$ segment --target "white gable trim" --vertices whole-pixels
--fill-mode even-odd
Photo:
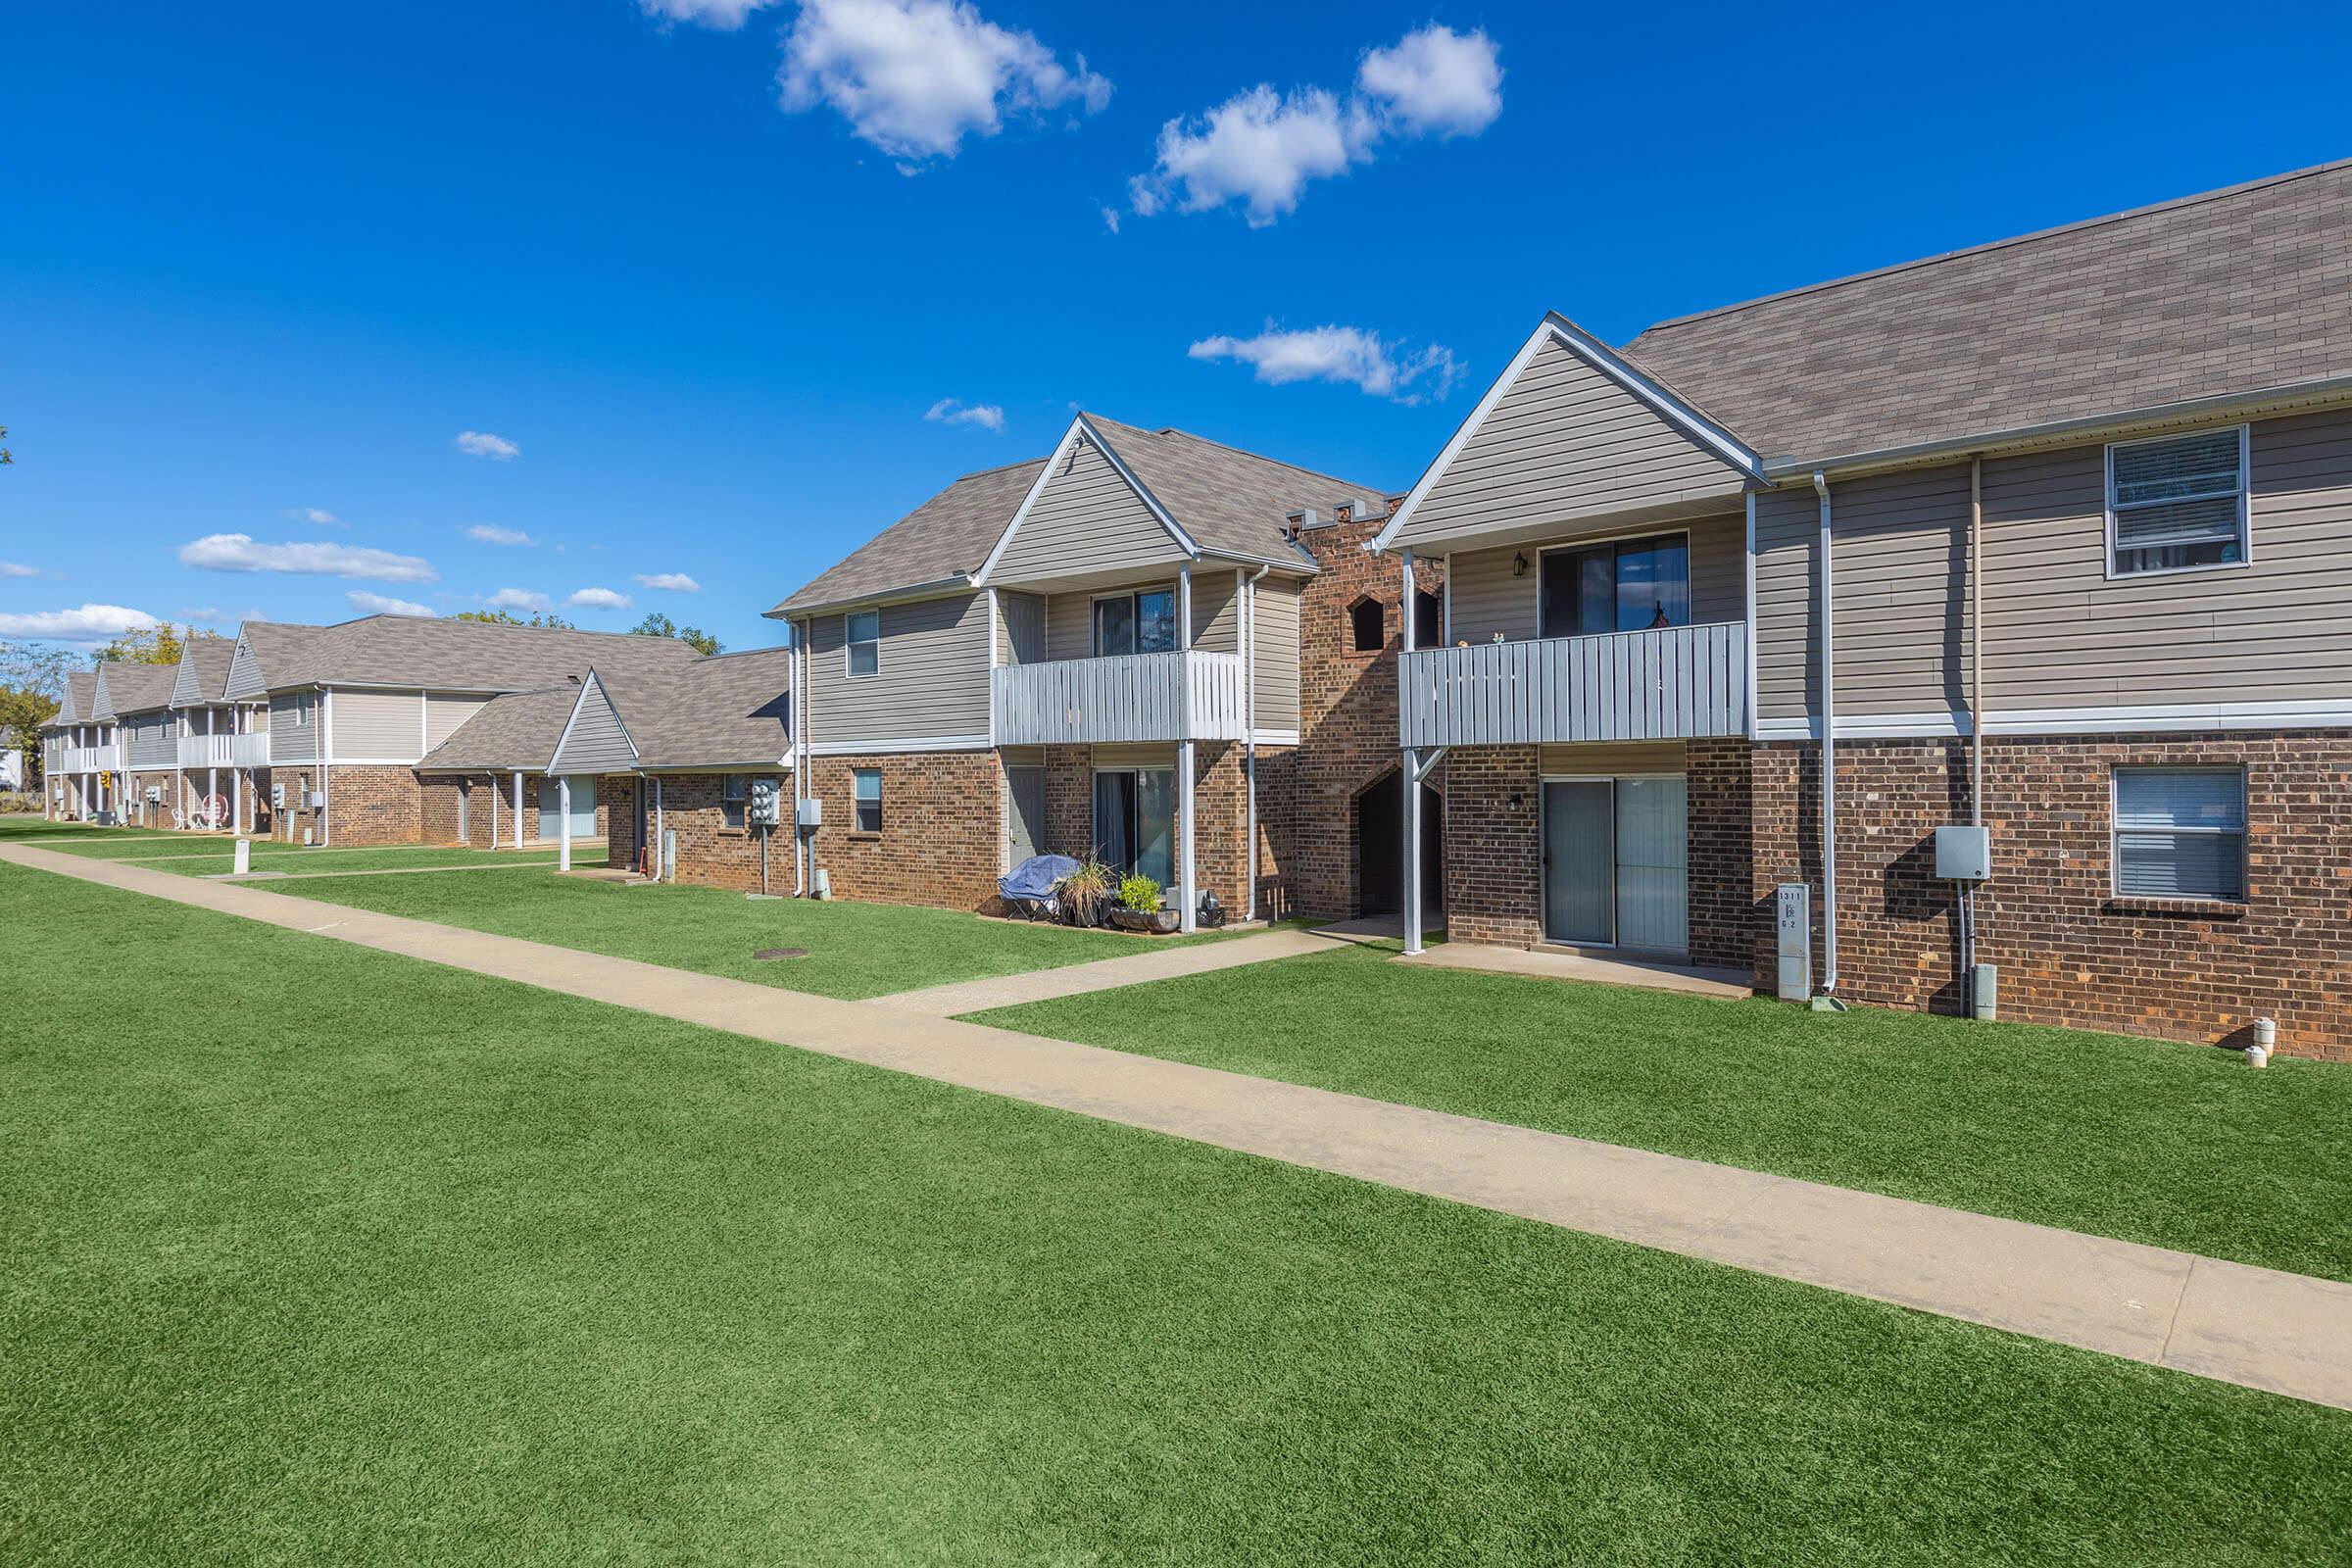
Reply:
[[[1202,551],[1083,413],[1076,416],[1005,528],[971,580],[974,586],[986,585],[1003,555],[1047,485],[1062,470],[1080,440],[1092,441],[1188,558],[1199,560]]]
[[[1377,535],[1365,548],[1387,551],[1428,495],[1546,344],[1559,344],[1755,483],[1766,484],[1761,459],[1743,442],[1558,313],[1548,313]]]
[[[590,667],[560,735],[546,770],[550,774],[561,772],[564,753],[589,692],[593,688],[604,702],[629,749],[632,762],[636,760],[640,754],[615,704],[594,669]]]

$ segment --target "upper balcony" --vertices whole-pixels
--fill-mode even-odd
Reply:
[[[268,766],[268,733],[224,734],[182,733],[177,742],[177,760],[179,767],[245,767]]]
[[[991,671],[992,728],[998,746],[1242,739],[1245,719],[1245,670],[1239,655],[1194,651],[1117,656],[1000,666]]]
[[[64,773],[83,773],[118,770],[121,766],[121,750],[117,744],[92,746],[68,746],[62,749],[60,761],[55,770]]]
[[[1593,742],[1632,742],[1744,735],[1748,720],[1747,627],[1733,621],[1610,634],[1467,645],[1403,654],[1399,665],[1400,741],[1405,748]]]

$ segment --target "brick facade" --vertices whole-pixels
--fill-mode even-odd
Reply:
[[[1295,777],[1283,803],[1295,844],[1288,879],[1297,913],[1317,919],[1348,919],[1360,908],[1358,802],[1364,791],[1399,766],[1396,664],[1402,635],[1401,562],[1362,548],[1382,524],[1344,516],[1338,522],[1299,530],[1299,542],[1313,557],[1320,570],[1304,587],[1300,608],[1301,746],[1288,764]],[[1386,636],[1379,651],[1358,653],[1352,643],[1351,607],[1368,596],[1382,605]],[[1440,564],[1416,561],[1416,588],[1433,593],[1444,585]],[[1401,838],[1395,844],[1365,848],[1394,860],[1402,854]],[[1449,788],[1443,769],[1428,782],[1444,795]]]
[[[972,751],[817,758],[809,768],[812,793],[822,801],[823,823],[814,836],[818,864],[826,868],[834,897],[977,910],[995,908],[1004,838],[1003,771],[994,751]],[[878,835],[855,830],[853,772],[871,766],[882,773],[883,828]],[[789,885],[789,834],[778,836],[785,848]]]
[[[1249,833],[1248,751],[1240,742],[1201,743],[1195,745],[1195,875],[1200,892],[1214,895],[1231,919],[1241,920],[1251,906],[1244,874],[1250,858],[1244,846]],[[1297,748],[1261,746],[1258,750],[1258,808],[1255,864],[1257,916],[1276,919],[1290,912],[1289,865],[1296,826],[1292,805]],[[1098,850],[1093,819],[1093,781],[1097,758],[1092,746],[1043,747],[1047,801],[1045,832],[1040,852],[1085,859]],[[1179,813],[1171,843],[1171,865],[1181,864],[1183,825]],[[1178,749],[1171,743],[1165,750],[1172,760]]]
[[[1993,841],[1993,878],[1978,895],[1979,959],[1998,965],[2001,1017],[2242,1046],[2257,1015],[2276,1018],[2282,1050],[2352,1060],[2352,734],[2223,732],[2132,738],[1995,738],[1986,743],[1984,814]],[[1932,828],[1968,819],[1968,748],[1961,740],[1839,742],[1839,993],[1854,1001],[1957,1013],[1964,1004],[1952,888],[1934,878]],[[2110,788],[2115,765],[2234,763],[2247,768],[2248,900],[2242,906],[2172,904],[2113,897]],[[1818,750],[1810,745],[1769,745],[1754,755],[1755,899],[1768,900],[1779,881],[1820,881]],[[1773,969],[1773,932],[1760,921],[1754,958],[1760,979]]]

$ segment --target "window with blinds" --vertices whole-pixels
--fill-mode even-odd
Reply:
[[[2112,574],[2121,575],[2243,564],[2248,559],[2247,427],[2235,426],[2189,435],[2117,444],[2108,447],[2108,508]]]
[[[2119,897],[2242,902],[2246,899],[2246,779],[2241,768],[2214,766],[2134,766],[2115,768],[2113,786],[2114,886]]]

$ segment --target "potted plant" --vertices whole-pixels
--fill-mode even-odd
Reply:
[[[1070,924],[1089,927],[1102,924],[1115,893],[1115,876],[1111,869],[1090,857],[1054,885],[1054,891],[1063,915]]]
[[[1176,910],[1163,907],[1163,889],[1154,879],[1138,874],[1124,877],[1118,885],[1118,906],[1112,912],[1113,922],[1124,929],[1164,934],[1174,931],[1179,923]]]

